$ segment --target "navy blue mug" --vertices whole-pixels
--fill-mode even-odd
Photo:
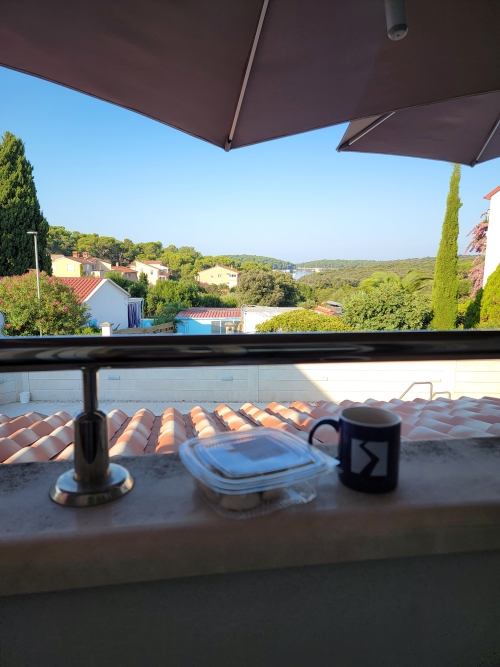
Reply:
[[[332,425],[339,433],[338,459],[340,464],[337,468],[341,482],[353,489],[368,493],[385,493],[394,490],[398,484],[400,449],[401,418],[396,414],[388,410],[364,406],[344,409],[337,420],[328,418],[320,419],[309,433],[309,443],[312,444],[315,431],[322,425]]]

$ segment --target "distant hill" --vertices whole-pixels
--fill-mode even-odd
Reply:
[[[259,256],[243,254],[241,255],[226,255],[230,258],[235,261],[242,262],[252,261],[259,264],[264,265],[270,265],[274,269],[289,269],[291,270],[295,268],[295,265],[291,262],[265,256]]]
[[[355,287],[363,280],[367,279],[376,271],[395,273],[401,278],[406,275],[409,270],[414,269],[420,271],[429,276],[433,276],[436,258],[432,257],[383,261],[355,260],[344,260],[330,260],[334,262],[346,262],[342,266],[331,267],[319,273],[312,273],[300,278],[299,282],[308,284],[314,288],[339,287],[345,283]],[[474,255],[461,255],[458,259],[460,277],[465,277],[467,270],[467,266],[471,264],[474,259]],[[314,266],[315,262],[310,262],[309,266]],[[306,266],[300,264],[296,266]]]
[[[297,264],[298,267],[311,268],[318,268],[333,269],[349,267],[354,267],[377,263],[377,260],[343,260],[339,259],[331,260],[324,259],[322,260],[317,260],[300,263]]]

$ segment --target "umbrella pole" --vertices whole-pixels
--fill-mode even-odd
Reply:
[[[385,0],[385,6],[387,30],[388,35],[391,40],[396,41],[403,39],[406,35],[408,31],[408,27],[406,15],[405,0]]]

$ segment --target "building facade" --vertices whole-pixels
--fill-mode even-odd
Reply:
[[[178,313],[177,318],[180,321],[177,328],[178,333],[189,334],[231,334],[235,333],[241,320],[241,310],[238,308],[212,308],[194,307]]]
[[[130,269],[135,270],[138,278],[143,273],[147,275],[149,285],[154,285],[161,280],[168,280],[170,277],[170,269],[159,261],[137,260],[130,265]]]
[[[500,186],[485,196],[485,199],[490,200],[489,222],[488,226],[486,252],[485,253],[485,260],[483,286],[485,286],[488,278],[496,269],[500,263]]]
[[[231,288],[237,286],[240,278],[241,272],[232,268],[219,265],[214,266],[200,271],[197,275],[197,279],[200,284],[204,284],[227,285]]]

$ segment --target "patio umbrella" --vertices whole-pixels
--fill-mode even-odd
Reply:
[[[486,94],[473,96],[398,111],[368,118],[350,123],[337,149],[341,151],[375,153],[426,158],[440,160],[472,166],[476,164],[500,157],[500,91]]]
[[[400,41],[391,41],[387,35],[385,7],[402,0],[184,0],[3,0],[0,19],[0,65],[31,74],[127,108],[229,149],[413,106],[500,89],[500,3],[493,0],[406,0],[409,34]],[[396,25],[391,37],[396,40],[405,34],[407,27]]]

